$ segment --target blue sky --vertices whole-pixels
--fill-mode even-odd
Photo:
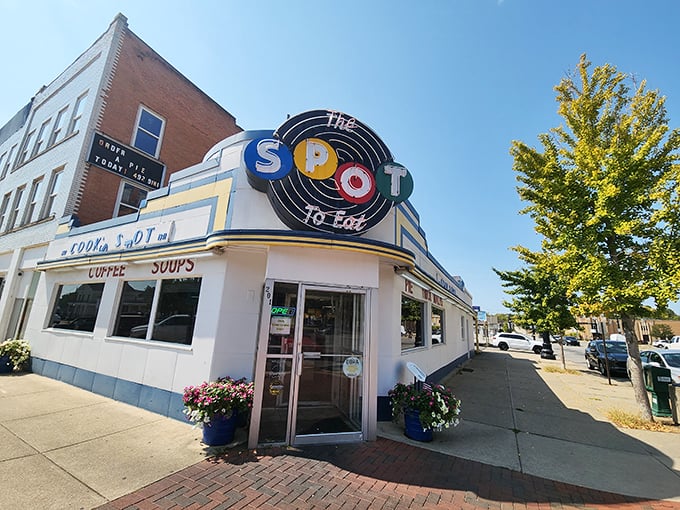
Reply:
[[[678,64],[680,1],[579,0],[427,0],[418,2],[397,0],[289,1],[118,1],[72,0],[32,1],[0,0],[0,66],[3,75],[0,98],[0,123],[5,122],[101,35],[119,11],[127,17],[130,28],[181,72],[234,115],[243,129],[275,129],[288,115],[320,107],[344,111],[370,126],[387,143],[396,160],[410,169],[415,184],[411,202],[419,212],[432,254],[453,274],[463,277],[478,306],[491,313],[502,311],[505,296],[492,267],[506,270],[520,267],[512,246],[519,244],[535,249],[539,242],[530,219],[522,215],[509,149],[512,139],[537,146],[537,135],[560,124],[553,88],[576,65],[582,52],[596,65],[610,63],[666,94],[671,127],[680,124],[680,68]]]

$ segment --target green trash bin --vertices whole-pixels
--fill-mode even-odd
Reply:
[[[652,415],[659,417],[672,417],[672,412],[670,402],[670,385],[672,382],[670,369],[661,367],[648,365],[643,367],[643,371],[645,386],[646,390],[651,393],[652,401]]]

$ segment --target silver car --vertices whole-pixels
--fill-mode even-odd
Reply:
[[[671,377],[674,385],[680,385],[680,349],[666,349],[664,350],[645,350],[640,352],[640,357],[643,368],[648,365],[666,368],[670,369],[671,373]],[[630,366],[628,366],[628,373],[630,377]]]

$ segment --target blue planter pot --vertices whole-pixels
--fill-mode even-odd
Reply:
[[[433,440],[433,433],[432,429],[428,429],[424,430],[420,422],[419,411],[407,410],[404,413],[405,431],[405,435],[411,439],[424,442],[428,442]]]
[[[9,356],[0,356],[0,373],[11,373],[13,370],[13,365],[11,361]]]
[[[228,444],[233,441],[235,432],[238,422],[238,412],[233,412],[231,416],[227,418],[223,416],[218,416],[213,418],[210,423],[203,425],[203,443],[209,446],[218,446]]]

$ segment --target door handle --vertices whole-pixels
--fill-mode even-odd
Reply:
[[[321,359],[321,352],[303,352],[303,357],[306,359]]]
[[[298,353],[296,363],[296,375],[298,378],[301,374],[302,365],[303,353]]]

